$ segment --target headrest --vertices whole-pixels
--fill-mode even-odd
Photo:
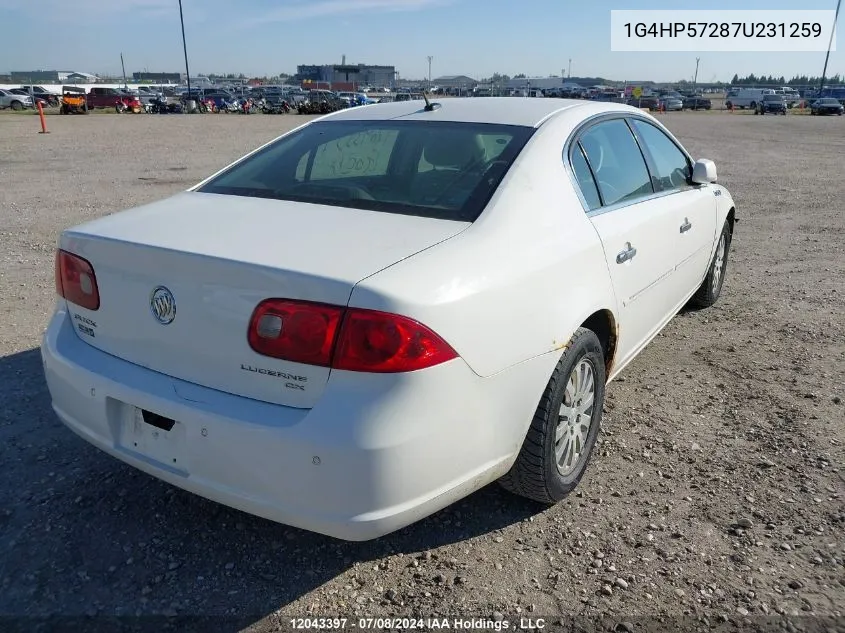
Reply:
[[[425,142],[423,156],[426,162],[438,168],[462,168],[473,162],[483,159],[485,152],[480,140],[476,134],[465,132],[452,132],[431,135]]]

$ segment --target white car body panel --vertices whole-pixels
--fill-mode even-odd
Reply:
[[[282,407],[177,380],[109,355],[81,341],[61,300],[45,334],[42,351],[46,380],[57,416],[80,437],[115,457],[158,478],[212,500],[273,520],[347,540],[368,540],[411,524],[495,480],[508,470],[524,438],[524,430],[559,356],[548,353],[488,379],[478,378],[460,358],[429,370],[407,374],[366,375],[335,371],[320,402],[312,409]],[[133,446],[132,417],[135,406],[178,420],[183,437],[176,462],[163,463],[140,454]]]
[[[488,376],[529,358],[564,347],[577,327],[592,313],[604,309],[615,310],[615,301],[598,239],[571,186],[561,158],[562,142],[574,122],[564,114],[542,126],[512,167],[481,217],[451,243],[447,241],[357,284],[349,305],[398,312],[420,320],[444,337],[479,375]],[[516,321],[516,315],[531,317],[525,324]],[[448,275],[448,270],[460,271],[460,275]]]
[[[460,232],[469,224],[309,204],[305,218],[298,203],[190,192],[125,213],[109,215],[64,232],[59,246],[92,262],[102,295],[124,297],[123,301],[104,303],[95,313],[70,304],[71,314],[82,316],[95,333],[85,338],[93,346],[147,368],[202,385],[269,402],[298,407],[312,407],[322,395],[330,369],[261,356],[249,348],[245,330],[255,306],[266,298],[279,297],[345,305],[357,281]],[[165,328],[150,317],[150,292],[161,284],[173,291],[179,317]]]
[[[665,236],[672,233],[676,222],[676,211],[667,196],[591,217],[604,248],[604,259],[618,300],[618,335],[616,353],[619,362],[624,365],[638,348],[640,343],[656,334],[655,329],[659,327],[663,316],[667,314],[676,301],[672,294],[673,277],[675,270],[675,252],[673,244],[666,244]],[[637,249],[632,259],[621,263],[617,262],[617,255],[629,248]]]
[[[544,389],[574,331],[595,313],[608,316],[615,353],[608,361],[608,380],[614,378],[674,315],[702,282],[733,200],[725,188],[711,183],[599,213],[585,213],[563,149],[579,125],[610,112],[642,117],[662,127],[654,117],[625,105],[580,100],[451,99],[430,113],[420,101],[341,110],[322,119],[475,121],[533,126],[537,129],[476,221],[467,223],[346,208],[196,192],[203,183],[170,199],[65,230],[58,245],[92,262],[103,301],[97,311],[88,311],[60,298],[41,346],[46,378],[57,416],[78,435],[112,455],[156,477],[216,501],[277,521],[353,541],[378,537],[420,519],[506,474],[515,460]],[[245,338],[250,315],[259,302],[272,296],[393,312],[424,323],[453,347],[459,357],[426,369],[398,374],[359,373],[288,362],[254,353]],[[178,318],[164,327],[150,315],[150,292],[161,283],[176,296]],[[157,431],[134,417],[141,408],[176,421],[172,431]],[[288,390],[274,373],[301,377],[307,388]],[[636,258],[618,265],[615,255],[630,242],[637,248]],[[96,322],[93,339],[78,328],[78,318]],[[688,220],[693,229],[680,235],[678,226]],[[244,371],[242,363],[265,372]]]

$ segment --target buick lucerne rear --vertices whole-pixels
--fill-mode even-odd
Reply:
[[[55,268],[57,305],[41,347],[53,407],[61,420],[84,440],[150,475],[202,496],[271,520],[349,540],[372,539],[412,523],[497,479],[512,491],[553,504],[579,483],[597,435],[605,384],[665,325],[674,309],[692,296],[716,301],[729,242],[716,246],[731,197],[715,195],[715,167],[690,162],[665,181],[689,190],[678,211],[694,229],[684,236],[686,269],[627,312],[621,300],[639,265],[651,276],[675,268],[676,211],[657,195],[658,177],[630,186],[629,175],[616,182],[612,200],[602,189],[619,165],[632,165],[627,148],[664,130],[648,114],[627,106],[551,100],[457,99],[428,107],[413,101],[346,110],[305,124],[257,150],[179,195],[67,229],[59,239]],[[618,118],[590,141],[610,143],[597,160],[576,141],[580,126],[609,112]],[[624,213],[626,195],[630,203],[659,205],[633,219],[611,222],[612,213]],[[583,175],[594,176],[595,198],[584,187]],[[620,245],[629,250],[625,260],[616,258]],[[642,129],[620,117],[638,117]],[[610,212],[596,215],[594,203]]]

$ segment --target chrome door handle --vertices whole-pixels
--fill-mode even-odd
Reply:
[[[629,242],[626,245],[626,249],[621,251],[617,254],[616,259],[617,264],[622,264],[632,259],[636,255],[637,251]]]
[[[680,227],[680,233],[684,233],[688,231],[692,228],[692,224],[689,222],[688,218],[685,218],[684,222]]]

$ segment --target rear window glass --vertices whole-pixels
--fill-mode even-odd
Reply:
[[[198,192],[266,198],[349,207],[459,221],[475,221],[534,130],[528,127],[486,124],[391,120],[387,121],[322,121],[311,124],[274,142],[211,180],[200,188]]]

